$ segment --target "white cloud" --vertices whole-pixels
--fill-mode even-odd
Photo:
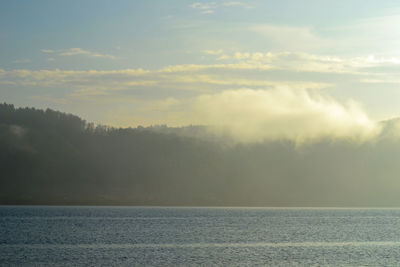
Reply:
[[[62,88],[67,87],[71,90],[81,91],[88,88],[101,92],[123,90],[139,86],[149,86],[154,85],[158,82],[150,80],[147,76],[149,71],[141,69],[131,69],[104,71],[93,70],[85,71],[61,70],[41,70],[37,71],[22,69],[18,70],[6,71],[0,71],[0,83],[6,84],[5,83],[17,85],[21,88],[26,87],[51,88]]]
[[[251,8],[251,6],[243,2],[237,1],[230,1],[226,2],[219,3],[215,2],[196,2],[190,5],[190,7],[194,9],[198,9],[202,14],[211,14],[215,12],[218,8],[240,7],[245,8]]]
[[[223,54],[221,55],[217,58],[215,59],[218,60],[226,60],[231,58],[229,55]]]
[[[268,52],[236,52],[230,55],[223,54],[215,59],[219,61],[223,60],[236,63],[225,64],[225,65],[238,66],[248,66],[248,68],[259,69],[267,69],[265,68],[293,71],[323,73],[336,73],[360,75],[376,75],[378,74],[367,70],[372,67],[386,67],[395,66],[400,64],[400,58],[394,57],[379,57],[372,55],[361,57],[344,57],[320,55],[296,52],[280,52],[276,53]]]
[[[270,70],[275,68],[267,64],[254,64],[246,62],[238,62],[240,63],[218,64],[210,64],[206,65],[194,64],[176,65],[172,65],[162,68],[157,72],[165,73],[188,72],[192,72],[206,70],[213,70],[217,69],[224,70]]]
[[[204,50],[203,53],[207,55],[221,55],[223,52],[223,50],[221,49],[217,50]]]
[[[250,53],[246,53],[236,52],[233,57],[236,59],[240,60],[245,59],[249,59],[250,57]]]
[[[205,89],[207,85],[216,86],[242,87],[251,87],[272,88],[282,86],[286,86],[291,88],[312,89],[320,89],[330,87],[331,85],[327,83],[318,82],[290,81],[277,81],[261,80],[251,79],[232,77],[228,79],[221,77],[217,75],[205,74],[187,74],[183,73],[178,75],[173,75],[165,77],[166,80],[175,83],[183,83],[190,84],[199,85]]]
[[[214,13],[215,9],[217,9],[218,5],[218,4],[214,2],[206,3],[198,2],[196,2],[190,5],[191,8],[200,10],[202,14],[209,14]]]
[[[328,56],[322,56],[303,53],[237,52],[226,56],[222,50],[206,50],[205,52],[219,60],[225,60],[229,62],[218,64],[200,64],[170,65],[157,70],[129,69],[104,71],[94,70],[82,71],[60,70],[42,70],[36,71],[23,69],[9,71],[1,70],[0,75],[0,83],[4,84],[31,87],[65,87],[82,92],[89,92],[93,94],[96,89],[99,94],[111,93],[111,91],[126,90],[139,87],[152,87],[191,91],[218,91],[243,87],[262,88],[272,88],[281,86],[307,88],[325,88],[335,84],[335,79],[321,81],[309,75],[305,78],[298,80],[289,79],[285,81],[285,76],[274,76],[272,70],[279,70],[281,73],[287,71],[289,78],[292,72],[323,73],[334,73],[338,75],[352,75],[353,79],[361,83],[397,82],[397,72],[386,74],[381,72],[377,73],[373,71],[372,67],[383,67],[398,66],[399,62],[398,58],[383,58],[370,56],[362,58],[344,58]],[[74,50],[70,53],[81,53],[81,50]],[[227,59],[220,59],[225,55]]]
[[[235,6],[237,7],[252,8],[252,6],[246,3],[238,1],[232,1],[228,2],[223,2],[222,5],[224,6],[231,7],[235,7]]]
[[[255,90],[251,89],[229,90],[216,94],[202,95],[195,99],[190,113],[191,120],[198,124],[211,125],[214,133],[229,135],[242,142],[250,142],[268,140],[287,139],[295,141],[299,144],[321,138],[343,138],[362,142],[374,137],[380,132],[379,126],[371,120],[356,102],[352,101],[342,104],[322,94],[301,89],[277,88],[270,90]]]
[[[112,59],[112,60],[116,59],[116,57],[112,55],[108,54],[103,54],[80,48],[69,48],[71,49],[59,50],[55,50],[43,49],[40,51],[47,54],[51,54],[53,56],[64,56],[62,57],[71,56],[77,56],[81,55],[92,58],[101,58]]]
[[[47,49],[42,49],[41,52],[48,54],[54,53],[57,51],[53,50]]]

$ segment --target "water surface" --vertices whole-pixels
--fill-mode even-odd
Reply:
[[[99,266],[111,266],[154,265],[158,266],[189,265],[223,265],[236,266],[251,265],[350,266],[398,266],[400,262],[400,209],[358,209],[254,208],[191,208],[127,207],[55,207],[33,206],[28,207],[2,206],[0,210],[0,265],[5,266],[67,266],[76,265]]]

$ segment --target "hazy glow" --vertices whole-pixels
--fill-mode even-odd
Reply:
[[[343,105],[331,99],[316,92],[312,93],[306,90],[300,89],[279,88],[266,91],[246,89],[238,90],[228,90],[219,94],[199,96],[196,100],[194,106],[194,113],[199,123],[213,126],[214,131],[224,134],[230,134],[238,140],[244,142],[283,139],[289,139],[300,143],[326,137],[333,138],[346,138],[359,141],[364,141],[377,135],[380,129],[355,102],[351,101]]]

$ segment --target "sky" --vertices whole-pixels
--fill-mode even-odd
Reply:
[[[343,137],[357,139],[367,139],[379,132],[378,121],[400,116],[400,77],[400,1],[345,0],[329,1],[324,0],[240,1],[111,1],[99,0],[71,1],[51,0],[35,1],[23,0],[17,1],[3,0],[0,10],[0,101],[24,107],[50,108],[75,114],[89,121],[119,127],[130,127],[164,124],[172,126],[197,125],[212,125],[220,131],[228,130],[239,139],[246,140],[274,139],[284,137],[301,140],[322,136]]]

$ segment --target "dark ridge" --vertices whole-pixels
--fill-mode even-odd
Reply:
[[[385,122],[386,132],[374,142],[354,145],[348,142],[324,140],[299,148],[290,142],[282,141],[222,146],[218,140],[207,135],[204,127],[194,126],[175,128],[164,126],[129,128],[115,128],[89,123],[76,116],[48,109],[44,111],[32,108],[15,108],[12,104],[0,104],[0,204],[90,205],[187,205],[212,206],[400,206],[400,183],[398,178],[400,151],[399,142],[389,134],[394,129],[393,122]]]

